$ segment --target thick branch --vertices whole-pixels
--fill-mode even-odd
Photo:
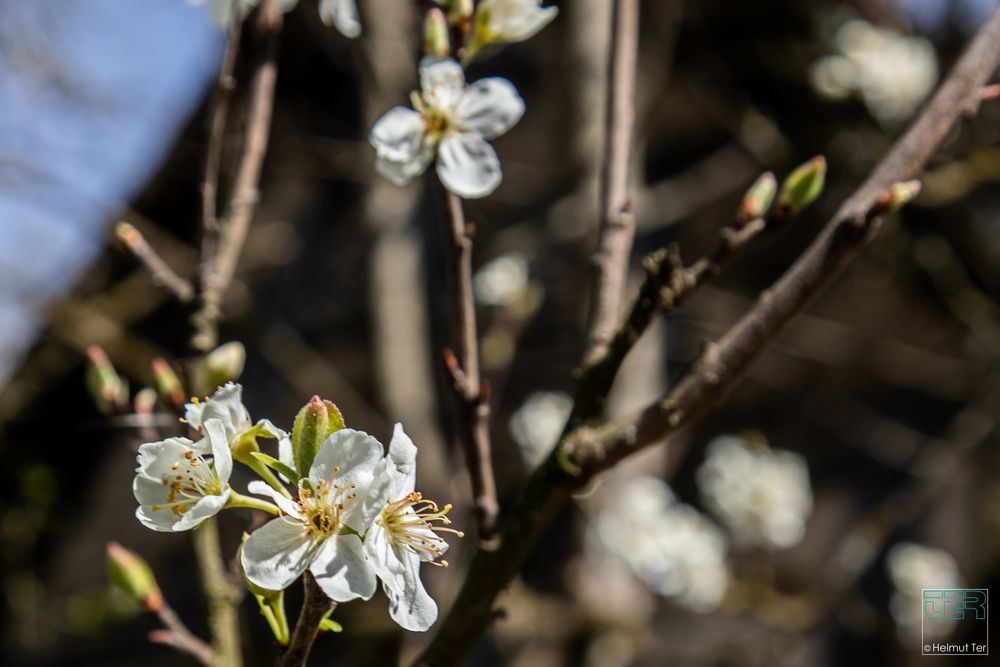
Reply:
[[[215,654],[211,647],[199,638],[190,632],[173,609],[165,602],[157,609],[156,613],[165,629],[153,631],[149,635],[150,641],[170,646],[181,652],[188,654],[204,666],[211,667],[215,662]]]
[[[320,624],[328,613],[334,608],[335,604],[329,599],[316,582],[314,577],[310,572],[306,571],[303,577],[304,591],[305,595],[302,608],[291,637],[288,647],[278,659],[277,667],[304,667],[314,642],[317,636]]]
[[[214,658],[211,663],[212,667],[239,667],[243,664],[240,643],[239,621],[237,612],[239,595],[231,584],[221,552],[218,527],[214,518],[210,518],[194,531],[192,537],[202,585],[206,597]]]
[[[201,303],[192,320],[196,330],[192,343],[197,350],[206,351],[216,346],[222,296],[232,281],[249,229],[259,196],[258,187],[269,136],[277,75],[277,58],[279,37],[282,25],[282,12],[276,0],[268,0],[261,7],[256,24],[256,31],[264,45],[262,59],[253,76],[247,116],[245,139],[227,212],[215,232],[206,235],[201,268]]]
[[[494,535],[498,511],[489,432],[489,393],[487,383],[482,379],[479,366],[477,330],[472,279],[472,250],[471,227],[466,224],[460,198],[441,188],[450,249],[452,300],[459,357],[446,350],[445,357],[446,365],[451,375],[459,413],[461,436],[471,480],[479,536],[480,540],[490,540]]]
[[[944,139],[948,131],[965,110],[976,107],[980,88],[1000,60],[1000,8],[996,9],[921,115],[864,183],[840,208],[819,236],[785,274],[717,344],[709,346],[690,374],[664,399],[644,411],[636,421],[609,425],[597,429],[581,428],[564,438],[551,457],[533,474],[510,517],[496,550],[479,550],[470,565],[468,576],[450,613],[442,622],[437,635],[416,664],[434,667],[458,664],[474,645],[490,621],[493,600],[512,578],[537,538],[572,492],[601,472],[640,448],[659,442],[714,404],[747,366],[805,304],[858,251],[878,225],[869,213],[878,208],[882,193],[893,183],[913,177]]]
[[[634,106],[638,33],[638,0],[614,0],[607,108],[604,165],[601,187],[601,224],[597,251],[594,256],[595,278],[590,307],[587,348],[584,358],[586,363],[603,355],[619,324],[629,259],[634,233],[634,218],[628,188],[635,114]]]

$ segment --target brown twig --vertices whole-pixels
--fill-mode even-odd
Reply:
[[[306,571],[303,577],[303,583],[305,596],[301,610],[287,648],[280,656],[277,663],[278,667],[301,667],[305,665],[323,619],[335,606],[334,602],[330,600],[316,582],[314,577],[310,572]]]
[[[282,12],[276,0],[268,0],[261,6],[256,23],[256,32],[264,44],[262,58],[253,75],[246,124],[246,135],[227,212],[213,233],[206,235],[200,271],[201,276],[200,305],[191,319],[196,331],[191,344],[196,350],[204,352],[214,347],[218,339],[218,324],[223,293],[230,285],[249,230],[258,199],[258,185],[269,138],[277,73],[278,44],[282,25]]]
[[[612,384],[627,354],[649,325],[657,312],[675,308],[688,296],[709,279],[719,273],[724,262],[742,250],[751,242],[765,232],[785,222],[786,217],[780,210],[774,209],[765,217],[742,221],[738,214],[734,223],[722,229],[714,250],[687,267],[683,266],[677,246],[673,245],[653,253],[644,260],[645,278],[638,295],[626,320],[618,329],[602,355],[579,369],[572,413],[567,423],[565,434],[592,419],[599,418]]]
[[[143,266],[149,273],[154,284],[166,290],[175,296],[181,303],[190,302],[194,295],[194,289],[190,282],[178,274],[159,254],[149,243],[138,229],[130,223],[122,221],[116,225],[115,232],[118,239],[124,246]]]
[[[879,226],[871,214],[891,184],[912,177],[935,151],[1000,60],[1000,8],[995,10],[917,120],[852,196],[844,202],[822,232],[776,284],[762,295],[757,304],[715,344],[709,345],[689,374],[662,400],[649,407],[635,420],[593,428],[581,427],[563,439],[546,462],[535,471],[511,512],[499,543],[492,550],[479,549],[470,565],[466,580],[449,614],[443,619],[437,635],[415,664],[436,667],[458,664],[476,642],[492,618],[493,601],[502,588],[508,584],[544,528],[573,493],[599,473],[642,448],[662,440],[711,407],[814,294],[854,256]]]
[[[479,538],[487,541],[494,536],[498,511],[489,432],[489,387],[480,374],[475,306],[472,283],[472,227],[466,224],[460,197],[441,188],[450,252],[451,281],[455,333],[458,340],[458,356],[449,350],[444,351],[446,367],[450,374],[458,407],[462,440],[471,480]]]
[[[635,121],[634,105],[638,35],[638,0],[614,0],[607,108],[604,165],[601,187],[601,224],[597,251],[594,256],[595,280],[591,297],[587,345],[584,357],[586,363],[603,356],[619,324],[629,259],[634,233],[634,219],[629,191],[629,170],[632,153],[632,139]]]
[[[215,658],[211,667],[239,667],[243,664],[241,651],[238,612],[238,603],[241,591],[233,585],[228,575],[226,564],[222,556],[218,525],[213,517],[203,522],[192,534],[200,577],[208,608],[209,624]]]
[[[195,635],[187,628],[173,609],[164,601],[155,612],[165,629],[151,631],[148,636],[149,640],[153,642],[170,646],[181,652],[189,655],[206,667],[210,667],[215,664],[215,653],[209,645]]]
[[[217,81],[216,88],[209,115],[208,144],[205,157],[202,190],[202,217],[203,253],[205,249],[204,244],[211,242],[216,232],[218,212],[217,208],[218,186],[227,117],[231,97],[236,85],[234,70],[239,48],[242,24],[239,11],[233,11],[232,21],[229,27],[227,46]]]

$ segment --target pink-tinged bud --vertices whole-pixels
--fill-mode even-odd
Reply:
[[[737,222],[741,225],[755,219],[764,217],[770,208],[777,191],[777,182],[773,173],[765,171],[753,184],[746,193],[740,204],[737,214]]]
[[[343,428],[345,424],[342,415],[338,409],[332,402],[324,400],[317,396],[313,396],[311,400],[299,411],[294,423],[292,437],[293,456],[296,470],[302,476],[308,475],[311,465],[322,443],[333,433]]]
[[[157,390],[164,400],[168,401],[177,406],[183,405],[185,401],[185,395],[184,388],[179,378],[167,361],[161,357],[153,358],[151,363],[154,380]]]
[[[137,554],[123,547],[115,542],[110,542],[107,546],[107,571],[110,582],[130,599],[136,602],[150,612],[157,612],[163,605],[163,598],[152,571],[146,562]]]
[[[102,413],[109,414],[125,410],[128,402],[128,385],[118,374],[104,350],[97,346],[89,346],[86,351],[87,360],[86,381],[87,388],[95,404]]]

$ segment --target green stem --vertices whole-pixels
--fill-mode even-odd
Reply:
[[[242,667],[239,624],[237,611],[238,595],[229,581],[221,549],[218,527],[214,518],[209,518],[198,528],[191,532],[201,580],[208,606],[209,620],[215,657],[212,667]]]
[[[251,456],[241,457],[238,460],[248,466],[264,480],[269,485],[287,498],[291,498],[291,494],[267,466],[257,459]]]
[[[229,508],[241,507],[255,509],[263,511],[275,516],[277,516],[280,512],[279,508],[274,504],[261,499],[243,495],[231,490],[229,499],[225,506]]]

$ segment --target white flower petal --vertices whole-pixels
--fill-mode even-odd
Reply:
[[[278,460],[293,470],[295,470],[294,456],[292,448],[291,438],[287,436],[280,439],[278,443]],[[283,474],[281,477],[284,481],[292,481],[285,479]]]
[[[420,152],[426,126],[423,117],[416,111],[397,105],[385,113],[375,122],[369,136],[369,142],[376,150],[379,157],[397,162],[411,162]]]
[[[355,0],[321,0],[319,7],[320,17],[326,25],[334,25],[345,37],[354,38],[361,34],[361,26]]]
[[[542,7],[539,0],[483,0],[480,6],[479,12],[488,12],[488,22],[487,29],[493,41],[514,42],[526,40],[537,33],[556,17],[559,10],[555,7]]]
[[[395,467],[399,474],[404,477],[408,488],[400,489],[404,494],[413,490],[415,485],[417,448],[408,435],[404,432],[402,424],[396,423],[394,429],[393,435],[389,445],[388,458]]]
[[[433,158],[433,152],[429,150],[423,150],[414,159],[407,161],[396,161],[377,155],[375,166],[377,173],[386,178],[397,185],[405,185],[424,172]]]
[[[358,598],[365,600],[371,599],[376,587],[376,580],[374,572],[365,558],[361,540],[352,535],[342,535],[329,538],[325,541],[310,568],[316,579],[317,583],[332,600],[342,602]]]
[[[138,520],[146,527],[150,529],[162,532],[176,532],[174,526],[177,520],[177,518],[169,508],[154,510],[149,505],[141,505],[136,510],[135,514]]]
[[[464,69],[455,60],[428,56],[422,59],[420,65],[420,78],[423,95],[426,103],[442,111],[453,109],[460,99],[465,89],[465,82]]]
[[[212,418],[205,421],[204,426],[207,438],[210,444],[213,457],[215,474],[219,479],[223,487],[227,486],[232,470],[233,460],[225,428],[221,420]]]
[[[199,500],[186,512],[181,517],[174,525],[173,529],[176,531],[182,531],[194,528],[223,509],[228,501],[231,492],[228,488],[218,495],[209,495],[204,497]]]
[[[255,424],[254,429],[258,437],[265,437],[278,440],[289,436],[284,430],[277,427],[268,419],[261,419]]]
[[[345,428],[332,434],[322,443],[309,472],[309,480],[316,486],[321,480],[332,486],[334,481],[343,487],[353,484],[362,489],[371,482],[379,461],[383,455],[383,447],[375,438],[363,432]]]
[[[183,421],[189,425],[194,430],[200,431],[202,427],[202,416],[204,405],[200,403],[186,403],[184,406],[184,414]]]
[[[499,160],[494,150],[480,134],[471,132],[463,132],[446,137],[441,142],[438,150],[437,173],[443,184],[452,192],[466,199],[480,198],[490,194],[498,187],[502,179],[502,173]]]
[[[401,594],[387,586],[383,579],[383,588],[389,601],[390,616],[404,629],[416,632],[423,632],[430,628],[437,619],[438,611],[437,605],[427,592],[419,577],[419,568],[420,560],[414,556],[406,559],[404,563],[405,567],[401,578],[403,590]]]
[[[269,590],[281,590],[287,587],[305,571],[318,549],[318,544],[309,531],[303,524],[286,517],[281,517],[272,520],[252,533],[245,543],[241,553],[241,563],[247,577],[252,583]]]
[[[477,132],[489,139],[502,135],[517,123],[523,115],[525,110],[524,102],[511,82],[499,77],[492,77],[479,80],[471,84],[461,97],[455,112],[457,124],[463,129]]]
[[[248,483],[247,489],[250,494],[266,496],[272,499],[285,514],[301,519],[302,513],[297,503],[282,494],[262,480],[254,480]]]
[[[188,438],[177,437],[155,442],[142,444],[139,448],[137,456],[138,467],[136,472],[141,472],[154,479],[160,479],[165,475],[174,473],[171,467],[178,460],[183,457],[184,453],[192,449],[194,444]]]
[[[202,415],[202,422],[215,418],[221,420],[225,428],[229,440],[249,429],[251,425],[249,415],[242,402],[242,386],[234,383],[227,383],[215,392],[205,404]]]

